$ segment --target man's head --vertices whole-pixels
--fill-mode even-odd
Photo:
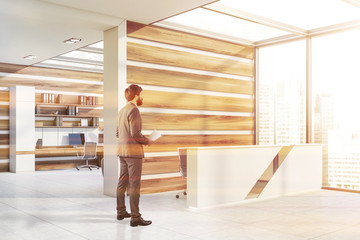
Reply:
[[[125,97],[128,102],[131,101],[135,102],[137,106],[141,106],[143,104],[143,100],[141,92],[142,92],[142,88],[140,86],[133,84],[131,84],[126,90],[125,88],[125,93],[124,91]]]

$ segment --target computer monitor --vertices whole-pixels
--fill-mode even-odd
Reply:
[[[69,145],[74,146],[84,145],[85,141],[85,138],[84,133],[69,133]]]

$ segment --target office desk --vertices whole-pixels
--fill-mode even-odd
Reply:
[[[35,166],[35,170],[42,170],[59,169],[74,168],[76,164],[75,162],[77,154],[77,152],[84,152],[84,146],[76,147],[76,148],[68,146],[58,146],[56,147],[44,147],[40,149],[35,149],[35,160],[36,158]],[[103,157],[103,146],[97,146],[97,159],[96,164],[101,167],[101,160]]]
[[[321,145],[309,144],[309,145],[275,146],[249,146],[185,148],[187,153],[187,205],[190,207],[199,208],[223,205],[243,202],[245,200],[253,200],[262,198],[275,197],[287,194],[297,193],[321,189],[322,183],[322,149]]]

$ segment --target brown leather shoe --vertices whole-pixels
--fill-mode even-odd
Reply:
[[[123,213],[125,214],[117,214],[117,220],[123,220],[125,218],[130,218],[131,215],[127,212]]]
[[[146,226],[151,224],[153,222],[149,220],[145,220],[142,218],[139,219],[134,221],[130,221],[130,225],[131,227],[142,226]]]

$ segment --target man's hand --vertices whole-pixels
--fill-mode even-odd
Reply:
[[[148,142],[147,146],[149,146],[155,143],[153,142],[155,141],[153,141],[149,139],[148,138]]]

